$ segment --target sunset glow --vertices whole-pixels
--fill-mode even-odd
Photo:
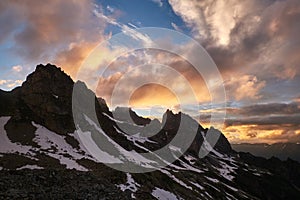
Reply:
[[[178,112],[185,108],[185,112],[199,121],[204,127],[208,127],[211,114],[226,111],[225,123],[222,130],[232,143],[250,142],[251,143],[300,142],[300,92],[299,88],[300,78],[300,23],[300,0],[270,1],[250,0],[240,1],[234,0],[227,3],[221,0],[215,2],[191,0],[135,1],[129,3],[121,1],[84,0],[80,1],[55,1],[46,2],[40,1],[30,1],[26,4],[19,4],[15,1],[4,1],[0,3],[0,16],[4,19],[10,19],[12,23],[1,22],[0,39],[0,89],[9,90],[22,84],[26,76],[32,72],[36,64],[49,62],[59,66],[75,80],[79,69],[96,47],[117,33],[124,33],[142,41],[145,47],[152,42],[156,42],[170,50],[178,48],[186,55],[201,60],[191,43],[180,41],[175,42],[163,37],[153,41],[136,29],[146,27],[161,27],[178,31],[194,39],[203,46],[218,68],[223,79],[218,81],[213,73],[203,78],[188,61],[170,52],[156,50],[147,48],[119,55],[124,49],[101,48],[101,53],[90,60],[91,71],[87,70],[81,75],[94,82],[94,86],[87,84],[96,91],[97,96],[104,98],[112,109],[118,106],[129,106],[139,114],[149,117],[161,119],[161,115],[167,108]],[[138,67],[151,64],[168,66],[179,74],[179,76],[166,72],[160,84],[149,84],[133,89],[135,83],[159,76],[159,72],[149,72]],[[207,84],[224,85],[226,94],[226,110],[221,109],[218,103],[211,101],[213,96],[218,96],[219,90],[208,90]],[[130,78],[121,85],[120,92],[131,93],[130,101],[119,98],[115,105],[111,105],[111,99],[115,85],[126,75]],[[95,67],[99,70],[107,69],[102,77],[92,73]],[[136,10],[138,7],[146,7],[150,10]],[[188,92],[191,87],[193,96]],[[55,14],[51,10],[56,10]]]

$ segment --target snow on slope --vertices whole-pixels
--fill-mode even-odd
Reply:
[[[135,199],[135,195],[134,194],[138,189],[138,188],[142,186],[135,181],[130,173],[126,173],[127,178],[127,182],[124,184],[117,185],[117,187],[119,187],[123,192],[127,190],[131,191],[132,192],[131,197]]]
[[[80,152],[79,150],[75,149],[70,145],[66,142],[65,137],[52,132],[47,129],[46,128],[34,123],[32,123],[37,129],[35,133],[35,138],[32,140],[40,146],[40,148],[24,145],[18,143],[14,143],[10,141],[4,128],[4,126],[8,121],[11,117],[0,117],[0,153],[16,153],[28,157],[32,159],[37,160],[35,157],[38,152],[42,152],[49,156],[53,158],[58,159],[61,164],[66,165],[66,169],[75,169],[81,171],[87,171],[87,169],[75,161],[83,158],[91,159],[91,156],[89,156],[84,152]]]
[[[80,142],[82,142],[83,146],[88,147],[87,151],[92,155],[93,155],[95,159],[99,162],[104,163],[110,163],[108,164],[117,163],[123,163],[121,160],[111,155],[106,152],[101,150],[93,140],[90,132],[84,132],[80,129],[79,128],[76,132],[76,136],[77,134],[80,139]]]
[[[101,137],[107,142],[111,144],[110,148],[114,148],[115,150],[119,152],[119,158],[123,161],[128,161],[133,162],[138,165],[141,166],[148,168],[154,168],[153,165],[153,164],[157,164],[155,162],[144,157],[140,154],[133,150],[132,151],[128,151],[121,146],[104,133],[104,131],[99,127],[98,127],[96,123],[86,116],[85,117],[86,121],[96,129]],[[87,145],[89,145],[88,142]]]
[[[152,193],[152,197],[153,196],[159,200],[178,200],[178,198],[172,193],[162,189],[156,187],[152,192],[151,195]]]
[[[69,136],[75,138],[79,143],[79,148],[74,148],[66,142],[66,136],[57,134],[38,124],[32,123],[37,129],[33,141],[37,143],[40,148],[18,144],[10,141],[3,127],[10,118],[6,117],[0,118],[0,153],[17,153],[36,160],[35,155],[41,152],[57,160],[68,169],[75,169],[79,171],[87,171],[88,169],[77,163],[77,160],[83,159],[88,159],[96,162],[112,164],[119,164],[130,161],[145,167],[157,167],[156,163],[144,157],[135,151],[127,151],[107,135],[91,120],[85,116],[87,123],[94,127],[97,135],[98,134],[112,145],[110,146],[118,152],[118,155],[112,155],[98,147],[92,137],[92,133],[88,131],[83,132],[80,128],[74,133],[70,133]],[[163,174],[167,175],[170,179],[182,187],[190,191],[204,191],[206,186],[216,190],[215,184],[220,184],[219,180],[214,177],[205,176],[205,171],[210,170],[205,166],[197,165],[197,158],[188,154],[178,159],[178,163],[169,163],[142,145],[146,142],[154,142],[138,135],[135,135],[126,137],[128,141],[133,142],[136,146],[157,157],[163,162],[167,163],[169,166],[158,170]],[[238,167],[235,160],[229,156],[220,153],[211,148],[205,140],[204,147],[212,151],[211,156],[219,161],[211,166],[215,173],[232,182],[235,172]],[[127,179],[126,183],[118,185],[121,191],[130,190],[133,199],[135,194],[141,186],[133,178],[130,173],[126,173]],[[178,197],[171,192],[161,189],[159,185],[153,185],[155,186],[152,192],[152,196],[158,199],[178,199]],[[202,177],[208,181],[205,186],[190,180],[181,179],[183,171],[196,174]],[[28,164],[18,168],[16,170],[29,169],[42,169],[39,165]],[[222,183],[229,191],[236,192],[237,190],[233,185]],[[180,152],[180,149],[172,146],[170,146],[171,153]],[[210,198],[211,194],[200,192],[201,196]],[[113,128],[121,134],[126,135],[116,127]],[[231,194],[226,191],[226,196],[230,198]]]
[[[31,169],[43,169],[45,168],[35,165],[26,165],[24,166],[23,166],[19,168],[16,169],[18,170],[29,169],[33,170]]]

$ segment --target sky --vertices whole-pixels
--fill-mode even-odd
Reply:
[[[233,143],[249,142],[251,143],[300,142],[300,36],[300,0],[230,0],[226,1],[220,0],[90,0],[71,1],[51,0],[40,1],[35,0],[11,1],[0,1],[0,89],[9,90],[22,84],[28,74],[34,71],[36,65],[40,64],[53,63],[60,67],[76,81],[85,60],[101,42],[109,40],[119,33],[141,40],[145,48],[131,52],[126,49],[112,49],[108,47],[101,49],[98,62],[109,64],[108,69],[97,80],[96,94],[104,98],[111,107],[118,106],[130,106],[140,114],[151,117],[159,117],[168,108],[178,111],[182,109],[205,126],[210,126],[210,117],[226,112],[226,116],[221,127],[227,138]],[[213,96],[218,96],[218,91],[211,91],[206,85],[217,82],[214,73],[204,77],[197,73],[190,62],[171,52],[146,48],[149,37],[138,32],[138,28],[153,27],[165,28],[177,31],[190,37],[203,46],[216,65],[222,78],[218,83],[225,87],[226,101],[225,107],[211,100]],[[168,49],[179,49],[183,54],[192,59],[200,58],[196,46],[188,42],[180,45],[164,38],[156,38],[156,42]],[[122,94],[132,94],[127,102],[122,97],[112,106],[111,98],[115,87],[129,71],[133,73],[117,89]],[[172,70],[159,71],[151,70],[151,63],[166,65],[180,74],[173,74]],[[134,84],[141,81],[150,82],[154,78],[159,82],[144,85],[134,89]],[[86,79],[93,79],[93,73],[87,69],[84,74]],[[192,101],[187,87],[192,87],[196,101]],[[179,77],[184,77],[190,84],[185,84]],[[127,52],[116,58],[122,50]],[[165,76],[160,76],[157,72],[163,72]],[[103,66],[97,64],[97,71]]]

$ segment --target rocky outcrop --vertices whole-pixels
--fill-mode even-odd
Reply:
[[[123,107],[118,107],[113,111],[113,115],[115,119],[128,122],[132,122],[137,125],[142,125],[144,126],[150,123],[151,121],[152,120],[148,118],[144,118],[142,117],[137,115],[131,108]]]
[[[158,120],[153,120],[139,116],[130,108],[118,107],[111,113],[104,99],[100,98],[96,98],[95,94],[87,88],[85,84],[81,82],[74,83],[73,80],[60,69],[53,65],[49,64],[45,65],[38,65],[35,71],[29,75],[21,87],[9,92],[0,91],[0,98],[8,105],[9,109],[3,106],[0,109],[2,115],[8,115],[12,116],[5,128],[12,140],[27,144],[34,135],[35,130],[32,126],[32,121],[45,127],[50,130],[59,134],[66,135],[70,143],[75,144],[76,142],[71,140],[66,133],[73,133],[75,129],[72,106],[73,89],[75,85],[78,91],[75,103],[80,103],[77,105],[86,105],[88,100],[95,98],[95,103],[98,121],[105,132],[121,144],[129,149],[133,148],[131,144],[125,141],[124,136],[119,134],[115,129],[116,124],[103,114],[104,113],[118,120],[128,122],[125,127],[130,132],[138,132],[146,136],[150,133],[155,136],[151,138],[158,143],[155,145],[148,144],[149,149],[157,149],[162,147],[169,143],[176,135],[180,131],[185,131],[185,134],[196,133],[195,137],[189,150],[195,153],[199,151],[203,141],[203,136],[201,132],[207,131],[193,119],[189,116],[182,113],[174,114],[171,110],[167,110],[163,116],[162,124]],[[221,132],[221,136],[216,146],[221,151],[228,154],[231,150],[230,144]],[[87,112],[84,106],[76,113],[82,113]],[[191,143],[184,136],[181,142]],[[144,126],[144,128],[134,127],[130,123],[140,126]],[[27,142],[23,137],[29,138]]]
[[[222,153],[228,154],[232,153],[233,150],[232,149],[231,145],[227,139],[222,132],[219,131],[219,130],[212,127],[206,131],[210,134],[220,135],[219,136],[219,137],[216,144],[215,143],[214,148],[218,151]]]
[[[4,91],[0,89],[0,101],[1,99],[0,108],[0,116],[9,116],[13,115],[13,114],[15,110],[16,106],[20,91],[20,87],[18,87],[9,92],[5,91]]]
[[[28,76],[26,80],[22,85],[20,97],[21,100],[30,112],[26,113],[36,122],[44,126],[57,133],[61,134],[65,134],[69,132],[73,132],[75,130],[73,122],[72,113],[72,95],[73,87],[74,83],[72,79],[68,76],[59,68],[50,64],[44,65],[38,65],[33,73]]]

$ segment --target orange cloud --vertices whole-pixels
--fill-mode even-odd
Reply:
[[[230,78],[229,80],[225,81],[225,86],[228,93],[229,91],[229,97],[233,98],[237,100],[250,99],[258,99],[261,97],[260,92],[263,87],[265,87],[265,81],[262,81],[258,80],[256,76],[248,75],[244,75],[240,76],[235,76]]]
[[[107,23],[102,19],[97,18],[92,12],[96,9],[102,9],[95,6],[92,1],[88,0],[72,1],[49,0],[41,1],[22,1],[13,0],[9,1],[4,1],[0,2],[0,11],[1,18],[8,19],[10,23],[1,24],[0,42],[9,39],[11,36],[16,44],[13,50],[15,51],[17,55],[23,57],[28,62],[33,62],[44,63],[52,62],[58,65],[73,77],[82,61],[98,42],[99,43],[105,37],[104,30]],[[15,66],[12,71],[20,71],[21,67]]]
[[[194,102],[195,98],[197,102],[210,102],[211,98],[211,95],[202,77],[192,65],[178,56],[161,50],[145,49],[147,50],[139,50],[123,55],[111,63],[105,72],[105,76],[99,78],[97,91],[97,95],[103,97],[109,102],[113,91],[119,80],[126,74],[126,76],[131,78],[121,85],[122,89],[124,93],[134,93],[131,100],[131,105],[142,105],[146,107],[162,104],[168,107],[173,107],[179,104],[186,104]],[[146,63],[154,63],[153,68],[157,63],[161,64],[157,71],[150,71],[147,67],[141,70],[142,66],[149,65]],[[160,82],[160,84],[148,84],[139,88],[135,91],[130,91],[135,89],[135,84],[144,81],[153,83]],[[182,100],[185,102],[180,102],[170,94],[171,89]],[[128,102],[121,102],[123,98],[120,98],[119,103],[124,105]],[[170,70],[163,70],[167,65]],[[190,89],[194,90],[192,95]]]
[[[130,99],[129,103],[131,107],[146,107],[151,105],[153,106],[157,105],[170,108],[180,103],[175,94],[167,88],[164,86],[156,84],[146,84],[134,91]]]
[[[232,143],[240,143],[244,142],[251,143],[267,143],[272,144],[270,143],[287,142],[299,142],[300,140],[299,129],[300,127],[292,127],[289,125],[258,125],[252,124],[254,125],[236,125],[225,128],[222,130],[225,135],[229,140]]]
[[[57,56],[53,62],[58,66],[61,66],[67,74],[68,74],[73,78],[75,78],[79,68],[84,60],[89,54],[97,44],[98,43],[94,43],[83,42],[70,45],[69,49],[61,51],[61,52],[57,54]]]

